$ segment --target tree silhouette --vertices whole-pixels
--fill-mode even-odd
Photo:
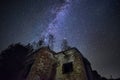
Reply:
[[[51,47],[49,48],[53,50],[54,46],[55,39],[54,35],[50,34],[49,33],[48,40],[48,46]]]
[[[3,80],[17,80],[18,75],[19,77],[19,72],[23,69],[24,65],[23,64],[25,60],[26,55],[29,55],[27,54],[33,50],[31,45],[29,44],[26,46],[21,45],[20,43],[16,43],[18,44],[13,44],[8,47],[8,48],[1,52],[0,57],[0,79]]]
[[[40,48],[44,46],[45,44],[44,40],[45,38],[43,35],[38,42],[37,47]]]
[[[61,45],[61,50],[63,51],[69,49],[71,47],[68,45],[68,41],[65,39],[63,39]]]

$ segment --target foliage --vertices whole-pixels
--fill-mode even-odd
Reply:
[[[63,39],[61,45],[61,50],[63,51],[69,49],[70,47],[67,40],[65,39]]]
[[[1,52],[0,59],[0,79],[5,80],[18,80],[16,79],[19,73],[22,69],[24,66],[23,64],[25,60],[25,58],[28,54],[30,52],[33,50],[31,45],[29,44],[26,46],[24,46],[19,43],[15,44],[13,44],[8,47],[8,48]]]

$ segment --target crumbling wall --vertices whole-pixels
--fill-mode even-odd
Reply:
[[[59,53],[53,54],[54,53],[49,50],[50,49],[44,48],[46,49],[42,48],[44,49],[39,50],[34,57],[35,57],[35,59],[34,64],[33,64],[31,69],[27,78],[27,80],[87,80],[87,76],[86,73],[82,55],[80,55],[80,52],[75,49],[72,49],[64,51]]]
[[[58,64],[57,67],[56,72],[57,70],[56,75],[56,80],[87,80],[87,78],[86,74],[85,69],[82,58],[79,53],[75,50],[68,50],[70,51],[63,52],[56,55],[54,56],[57,57]],[[72,63],[73,69],[74,70],[67,73],[63,73],[63,64],[66,64],[67,62],[68,64],[71,63]]]
[[[55,66],[55,61],[54,57],[51,52],[45,49],[43,49],[38,52],[37,53],[35,56],[35,58],[36,56],[35,61],[32,67],[28,76],[27,80],[55,80],[53,79],[56,71],[54,70],[55,68],[54,64]]]

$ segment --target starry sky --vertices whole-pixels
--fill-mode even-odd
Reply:
[[[43,34],[46,38],[48,34],[53,34],[55,37],[55,43],[54,50],[58,52],[59,50],[60,52],[60,44],[62,40],[62,39],[67,38],[68,42],[71,47],[77,47],[80,51],[91,63],[92,68],[98,71],[98,73],[104,76],[109,78],[111,74],[114,78],[120,77],[120,23],[120,0],[0,0],[0,51],[4,49],[9,45],[12,43],[22,42],[20,43],[27,44],[31,42],[31,43],[35,41],[37,42]]]

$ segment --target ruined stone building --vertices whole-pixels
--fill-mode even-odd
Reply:
[[[87,59],[85,59],[79,51],[75,48],[71,48],[67,50],[57,53],[56,53],[48,48],[46,47],[42,47],[44,48],[41,48],[33,53],[29,55],[28,56],[25,65],[26,63],[26,70],[24,74],[26,76],[26,80],[93,80],[92,77],[92,70],[90,66],[90,64]]]

